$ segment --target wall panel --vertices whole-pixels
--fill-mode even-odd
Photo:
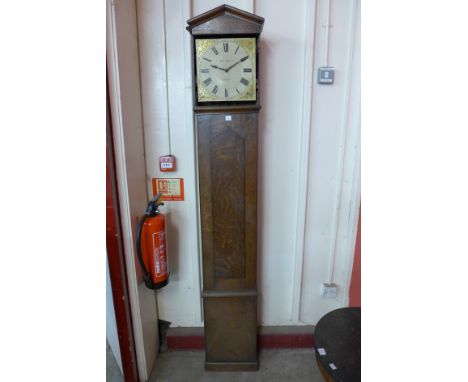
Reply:
[[[304,259],[301,316],[301,321],[314,323],[329,310],[346,306],[349,287],[349,276],[351,272],[360,192],[359,184],[360,178],[359,124],[360,96],[359,40],[356,44],[359,8],[359,1],[336,0],[331,2],[329,53],[329,65],[336,67],[335,84],[331,86],[313,84],[312,120],[311,127],[311,147],[309,161],[309,192],[306,219],[306,236],[304,250]],[[325,53],[324,46],[326,17],[324,7],[325,1],[318,2],[316,24],[316,42],[314,64],[316,70],[325,63]],[[321,283],[334,282],[338,287],[338,299],[323,299],[320,294]]]
[[[305,1],[295,1],[293,8],[290,2],[284,0],[275,2],[274,8],[267,0],[256,0],[255,5],[256,12],[266,19],[262,35],[260,76],[262,109],[259,115],[259,195],[258,203],[259,277],[259,318],[264,325],[285,325],[291,323],[291,309],[294,279],[297,210],[302,119],[304,70],[304,50],[306,38],[304,31],[304,17]],[[288,17],[284,17],[286,8]]]
[[[158,292],[158,307],[161,319],[170,321],[177,325],[188,326],[201,325],[201,306],[199,272],[199,257],[197,224],[194,140],[191,110],[186,105],[187,93],[191,91],[186,85],[187,64],[184,51],[189,47],[184,43],[186,36],[185,21],[190,15],[190,5],[182,1],[166,1],[140,0],[138,4],[142,88],[143,114],[145,138],[148,195],[152,194],[151,181],[152,177],[180,177],[185,179],[185,202],[166,202],[161,211],[166,215],[170,278],[169,286]],[[177,173],[160,173],[158,160],[159,156],[169,154],[169,151],[177,157]]]

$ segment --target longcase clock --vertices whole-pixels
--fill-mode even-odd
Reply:
[[[257,330],[257,279],[256,275],[257,251],[257,141],[259,101],[259,38],[264,22],[263,18],[227,5],[223,5],[189,20],[187,29],[192,36],[194,115],[197,143],[203,273],[203,299],[205,334],[205,369],[210,370],[258,370]]]

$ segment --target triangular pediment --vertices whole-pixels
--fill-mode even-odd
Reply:
[[[228,5],[223,5],[190,19],[186,22],[190,25],[186,28],[192,35],[239,34],[260,34],[262,30],[264,21],[262,17],[253,14]]]

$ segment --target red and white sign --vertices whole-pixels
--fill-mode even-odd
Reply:
[[[153,196],[160,192],[162,193],[161,201],[184,201],[184,183],[183,178],[153,178],[152,180]]]

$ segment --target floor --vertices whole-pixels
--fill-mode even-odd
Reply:
[[[260,352],[260,367],[258,372],[204,372],[204,351],[178,351],[159,354],[156,364],[148,382],[195,382],[200,381],[205,382],[263,382],[323,382],[317,367],[313,349],[281,349],[277,350],[264,350]],[[106,382],[123,382],[123,377],[108,344],[106,344],[107,364]]]
[[[123,382],[123,378],[122,374],[113,354],[108,342],[106,341],[106,382]]]
[[[260,352],[260,367],[258,372],[204,372],[204,351],[180,351],[164,353],[159,355],[152,373],[148,382],[195,382],[199,381],[208,382],[214,381],[225,382],[259,382],[263,381],[267,382],[323,382],[315,361],[314,349],[280,349],[276,350],[264,350]]]

